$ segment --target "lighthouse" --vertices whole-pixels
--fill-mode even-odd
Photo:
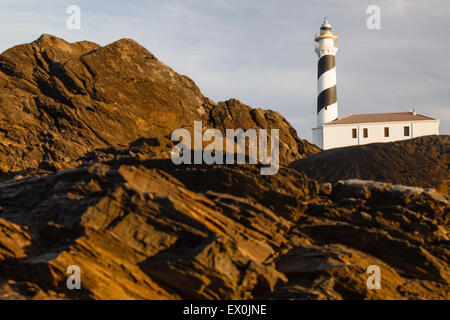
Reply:
[[[332,32],[332,27],[326,18],[315,37],[316,44],[315,49],[318,59],[317,127],[312,129],[313,143],[324,150],[375,143],[384,143],[410,139],[422,136],[439,134],[439,120],[419,114],[415,110],[408,112],[375,113],[363,114],[352,114],[338,119],[338,106],[337,101],[335,57],[338,50],[338,36]]]
[[[333,121],[338,118],[337,89],[336,88],[336,72],[335,57],[338,50],[338,36],[332,32],[332,27],[325,17],[323,23],[320,28],[320,33],[315,35],[315,39],[316,43],[315,50],[318,57],[318,66],[317,119],[317,127],[320,128],[325,123]]]

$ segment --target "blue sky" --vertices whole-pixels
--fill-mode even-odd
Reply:
[[[205,95],[216,101],[236,98],[249,105],[278,111],[296,128],[300,137],[311,139],[311,129],[316,121],[316,58],[313,38],[326,14],[340,38],[337,59],[339,117],[354,113],[409,111],[414,106],[420,113],[441,119],[441,133],[450,135],[450,45],[448,33],[450,29],[450,4],[448,0],[415,1],[401,0],[320,0],[181,0],[130,1],[104,0],[56,0],[2,0],[0,6],[0,52],[19,43],[31,42],[46,32],[70,41],[89,40],[104,45],[125,37],[134,39],[175,70],[192,78]],[[82,9],[81,30],[68,30],[66,8],[70,5],[77,5]],[[369,30],[366,25],[368,5],[378,5],[381,10],[381,30]]]

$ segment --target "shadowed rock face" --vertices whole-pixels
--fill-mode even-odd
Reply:
[[[247,107],[235,99],[216,104],[203,96],[190,79],[177,74],[132,40],[125,39],[104,47],[88,42],[72,44],[51,36],[45,35],[31,44],[16,47],[0,54],[0,164],[5,172],[0,187],[0,299],[250,299],[254,298],[323,299],[448,299],[450,295],[450,251],[448,198],[428,190],[357,180],[320,183],[293,169],[282,167],[275,176],[261,176],[257,165],[176,166],[168,158],[173,144],[169,139],[172,130],[181,127],[191,128],[194,120],[202,120],[204,125],[224,130],[230,128],[255,128],[280,129],[280,160],[284,164],[317,152],[317,148],[298,138],[294,130],[278,113]],[[366,267],[378,264],[382,274],[381,290],[368,290]],[[68,290],[66,269],[73,264],[81,268],[82,290]]]
[[[170,138],[172,130],[183,127],[192,128],[194,120],[203,120],[205,124],[214,125],[222,129],[245,128],[279,128],[281,142],[280,163],[285,164],[318,151],[316,147],[298,138],[294,129],[277,113],[248,107],[235,100],[217,104],[203,96],[199,89],[190,78],[178,74],[133,40],[123,39],[104,47],[85,41],[72,44],[50,35],[43,35],[31,44],[19,45],[0,54],[0,170],[13,172],[57,163],[61,167],[97,148],[123,147],[140,138]]]
[[[229,128],[241,128],[245,130],[255,128],[279,129],[280,140],[280,164],[287,165],[293,161],[311,155],[320,151],[318,147],[298,138],[295,129],[277,112],[260,109],[253,109],[243,104],[237,100],[233,99],[227,101],[218,103],[217,106],[211,109],[208,125],[224,132]]]
[[[366,145],[362,146],[334,149],[321,152],[304,159],[293,162],[288,166],[303,172],[312,178],[322,181],[335,182],[346,179],[360,179],[381,181],[425,188],[434,188],[442,194],[449,195],[450,136],[445,135],[441,136],[429,136],[391,143]]]

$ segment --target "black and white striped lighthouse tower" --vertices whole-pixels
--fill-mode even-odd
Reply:
[[[315,50],[319,59],[318,64],[318,82],[317,115],[317,127],[320,128],[323,124],[338,119],[337,91],[336,88],[336,73],[335,56],[338,50],[338,36],[332,32],[332,28],[325,17],[320,29],[320,33],[315,35],[315,41],[317,42]]]

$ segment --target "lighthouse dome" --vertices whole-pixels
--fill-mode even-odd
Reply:
[[[332,27],[330,23],[329,25],[329,23],[325,17],[323,24],[321,26],[320,30],[325,31],[331,31]]]

